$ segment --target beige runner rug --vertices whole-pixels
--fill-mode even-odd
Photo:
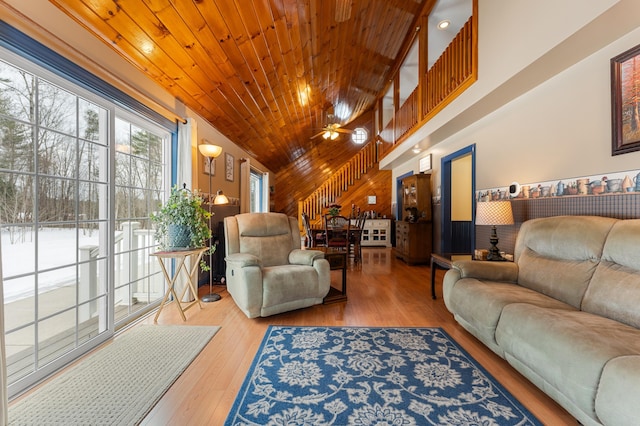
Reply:
[[[87,357],[71,368],[9,407],[9,425],[132,425],[140,423],[162,396],[184,371],[218,331],[220,327],[177,325],[170,326],[154,325],[142,325],[125,332],[111,343]]]

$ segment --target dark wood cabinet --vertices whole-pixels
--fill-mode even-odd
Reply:
[[[395,253],[396,257],[402,259],[408,264],[425,264],[430,262],[432,247],[432,237],[431,222],[424,221],[413,223],[402,221],[396,221],[396,242]]]
[[[402,180],[403,202],[403,209],[412,208],[417,209],[418,217],[419,220],[431,221],[432,217],[431,206],[431,191],[430,174],[418,174],[407,177]]]
[[[417,216],[415,222],[403,220],[396,221],[396,240],[395,255],[409,264],[425,264],[430,262],[432,247],[432,232],[431,191],[430,174],[420,174],[407,177],[402,181],[403,201],[403,209],[412,208]],[[411,213],[406,211],[405,218]]]

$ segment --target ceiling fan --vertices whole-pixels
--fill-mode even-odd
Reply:
[[[350,134],[353,133],[353,130],[345,129],[341,128],[341,124],[335,120],[334,116],[330,114],[328,117],[328,124],[323,127],[320,131],[309,139],[314,139],[321,136],[326,140],[336,140],[340,133]]]
[[[347,129],[341,128],[339,123],[334,123],[323,127],[321,131],[310,138],[311,139],[321,136],[326,140],[330,139],[331,140],[336,140],[340,133],[350,134],[354,131]]]

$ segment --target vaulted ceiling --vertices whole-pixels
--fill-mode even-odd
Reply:
[[[327,122],[330,112],[342,126],[352,126],[363,113],[371,110],[374,102],[386,86],[406,40],[413,33],[417,18],[425,7],[432,7],[436,0],[49,0],[189,107],[211,123],[214,127],[274,172],[297,168],[300,180],[319,168],[338,168],[357,150],[344,134],[318,155],[332,157],[312,166],[312,151],[325,141],[321,137],[313,138]],[[368,127],[370,138],[374,136],[372,114],[358,122]]]

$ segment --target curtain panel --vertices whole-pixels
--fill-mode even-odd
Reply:
[[[177,184],[180,188],[184,183],[188,189],[192,190],[193,176],[193,159],[197,158],[197,122],[191,118],[187,118],[186,123],[178,122],[178,136],[177,163]]]
[[[249,159],[241,159],[240,172],[240,213],[246,213],[250,212],[250,198],[251,194],[250,185],[250,174],[251,168]]]

